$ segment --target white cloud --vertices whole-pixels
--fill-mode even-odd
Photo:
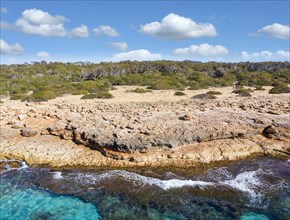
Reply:
[[[45,51],[41,51],[37,53],[37,57],[42,59],[47,58],[51,57],[49,56],[51,55],[47,52]]]
[[[265,26],[259,30],[258,31],[257,33],[263,33],[267,35],[268,37],[282,39],[289,39],[290,37],[290,27],[286,25],[284,25],[277,23],[272,23],[274,24]]]
[[[7,14],[8,13],[8,9],[4,7],[1,7],[0,9],[0,13],[3,14]]]
[[[63,26],[64,22],[68,20],[63,16],[58,15],[54,16],[51,15],[47,12],[45,12],[39,9],[28,9],[22,12],[22,17],[19,18],[16,22],[16,27],[20,29],[22,32],[30,34],[35,34],[45,36],[58,36],[62,37],[66,36],[66,31],[64,27]]]
[[[202,43],[204,44],[196,45],[192,45],[186,48],[178,48],[174,50],[174,53],[178,55],[194,56],[201,57],[215,57],[221,55],[228,54],[228,49],[223,46],[219,45],[214,46],[206,43]]]
[[[265,51],[257,52],[253,53],[249,53],[245,51],[242,51],[241,54],[242,58],[247,61],[290,61],[290,53],[289,51],[279,50],[275,52]]]
[[[110,47],[115,49],[124,51],[128,49],[128,44],[125,42],[111,42],[109,45]]]
[[[119,33],[113,28],[107,25],[104,25],[100,26],[96,28],[93,29],[94,34],[97,36],[101,36],[106,35],[111,37],[115,37],[119,36]]]
[[[161,22],[153,22],[143,25],[141,25],[140,32],[144,34],[151,35],[156,37],[168,39],[173,40],[179,40],[195,38],[204,37],[210,37],[218,35],[215,28],[211,23],[199,23],[199,24],[188,18],[177,15],[173,13],[170,13],[161,20]]]
[[[141,49],[137,50],[134,50],[127,52],[115,54],[112,58],[106,60],[109,61],[121,61],[128,60],[137,61],[154,60],[159,60],[161,59],[161,55],[159,54],[154,54],[147,50]]]
[[[11,45],[10,45],[5,41],[2,39],[0,39],[0,50],[2,54],[13,55],[18,55],[23,53],[24,52],[24,48],[19,44],[18,43]]]
[[[71,37],[75,37],[86,38],[89,36],[89,31],[87,26],[86,25],[82,25],[72,30],[70,34]]]

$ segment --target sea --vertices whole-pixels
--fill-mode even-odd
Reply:
[[[265,157],[260,157],[215,165],[181,168],[167,167],[155,169],[151,168],[121,169],[65,169],[37,168],[29,167],[24,161],[12,160],[1,160],[0,189],[1,194],[0,205],[0,220],[7,220],[93,220],[105,219],[164,220],[231,220],[235,219],[246,220],[290,220],[290,160]]]

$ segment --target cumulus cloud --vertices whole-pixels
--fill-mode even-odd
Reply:
[[[203,44],[197,45],[192,45],[186,48],[178,48],[174,50],[174,53],[178,55],[192,56],[203,57],[213,57],[221,55],[228,54],[229,50],[225,47],[220,45],[213,46],[206,43]]]
[[[127,52],[115,54],[112,58],[106,60],[111,61],[122,61],[127,60],[138,61],[153,60],[157,60],[161,59],[161,55],[159,54],[155,54],[150,52],[150,51],[144,49],[140,49],[138,50],[134,50]]]
[[[109,45],[109,47],[119,50],[122,50],[123,51],[128,49],[128,44],[125,42],[111,42]]]
[[[0,13],[3,14],[7,14],[8,13],[8,9],[4,7],[1,7],[0,9]]]
[[[289,39],[290,37],[290,27],[286,25],[284,25],[277,23],[272,23],[274,24],[265,26],[256,32],[259,34],[266,34],[268,37],[280,39]]]
[[[290,53],[289,51],[279,50],[275,52],[265,51],[257,52],[253,53],[249,53],[245,51],[242,51],[241,54],[242,58],[247,61],[261,61],[265,60],[272,61],[290,61]]]
[[[197,23],[189,18],[183,17],[173,13],[170,13],[161,20],[161,22],[152,22],[141,26],[140,31],[141,33],[157,37],[162,38],[173,40],[179,40],[195,38],[216,36],[217,34],[215,27],[209,23]]]
[[[2,39],[0,39],[0,50],[2,54],[11,55],[18,55],[23,53],[24,51],[24,49],[20,44],[16,43],[12,45],[11,43],[11,45],[7,43],[7,42]]]
[[[51,57],[49,56],[51,55],[47,52],[45,51],[41,51],[37,53],[37,57],[43,59]]]
[[[76,28],[71,31],[70,36],[73,37],[85,38],[89,37],[89,31],[87,26],[86,25],[82,25]]]
[[[102,25],[98,27],[93,29],[94,34],[97,36],[101,36],[106,35],[111,37],[115,37],[119,36],[119,33],[113,28],[107,25]]]
[[[55,16],[51,15],[47,12],[45,12],[39,9],[33,8],[35,9],[29,9],[25,10],[22,12],[22,16],[16,21],[16,27],[21,31],[25,33],[31,34],[35,34],[45,36],[57,36],[62,37],[66,36],[66,31],[64,27],[64,22],[68,20],[63,16],[57,15]]]

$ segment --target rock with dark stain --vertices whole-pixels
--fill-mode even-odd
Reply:
[[[278,131],[271,125],[269,126],[268,126],[263,130],[262,135],[268,138],[272,138],[278,134]]]

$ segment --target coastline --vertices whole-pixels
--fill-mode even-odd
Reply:
[[[255,91],[251,97],[239,97],[232,93],[231,87],[192,91],[186,90],[186,97],[173,96],[174,90],[155,91],[151,94],[134,94],[125,92],[133,87],[125,86],[112,91],[115,98],[106,100],[81,100],[79,96],[67,96],[41,103],[32,103],[6,100],[1,107],[1,129],[0,140],[1,144],[0,159],[17,159],[26,161],[30,166],[44,166],[54,168],[77,167],[85,168],[116,167],[186,167],[215,162],[239,160],[257,155],[267,155],[289,159],[290,147],[288,94],[278,95],[268,94],[269,88],[264,91]],[[194,95],[204,93],[211,90],[221,91],[222,95],[213,100],[190,99]],[[270,133],[263,132],[269,125],[274,130]],[[23,137],[23,131],[28,132],[27,137]]]

